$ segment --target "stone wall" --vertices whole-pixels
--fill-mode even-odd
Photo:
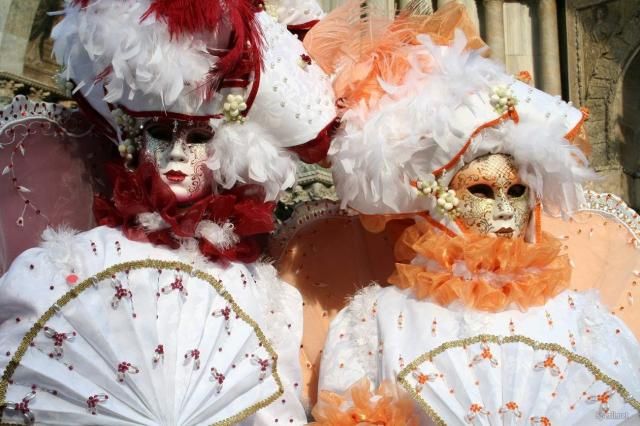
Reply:
[[[640,85],[640,62],[636,56],[640,45],[640,0],[568,0],[566,12],[567,31],[568,75],[570,99],[576,104],[588,107],[590,111],[587,129],[593,147],[592,164],[604,177],[604,181],[593,184],[597,190],[618,193],[637,210],[640,205],[640,107],[638,100]]]

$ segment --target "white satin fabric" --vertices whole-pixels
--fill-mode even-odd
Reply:
[[[497,313],[480,312],[459,306],[446,308],[427,301],[417,301],[409,291],[392,287],[383,288],[374,285],[362,290],[332,323],[322,359],[319,389],[342,393],[363,376],[367,376],[376,385],[385,380],[396,381],[402,370],[422,355],[446,343],[483,334],[503,337],[521,335],[542,343],[558,344],[573,354],[584,356],[605,375],[619,382],[636,400],[640,399],[640,345],[626,325],[599,303],[598,293],[565,291],[544,306],[531,308],[525,312],[513,309]],[[496,345],[489,344],[499,362],[494,369],[490,367],[482,374],[495,380],[493,388],[476,393],[482,387],[468,382],[475,373],[470,371],[471,361],[480,348],[478,343],[460,349],[448,350],[446,355],[453,359],[438,365],[445,378],[426,383],[422,396],[449,425],[465,424],[465,410],[456,410],[460,401],[474,394],[483,400],[477,402],[492,406],[493,418],[477,417],[472,424],[530,424],[533,414],[524,410],[521,419],[500,417],[497,408],[508,401],[511,394],[523,394],[520,406],[550,403],[552,396],[545,393],[534,384],[520,383],[515,378],[528,374],[534,367],[523,361],[528,350],[518,349],[521,358],[502,356]],[[609,410],[617,416],[597,418],[597,403],[581,424],[616,424],[639,421],[637,409],[612,397]],[[436,362],[418,362],[419,371],[429,374]],[[420,410],[423,424],[432,424],[424,410]],[[536,357],[542,361],[548,351],[538,349]],[[412,387],[416,379],[412,372],[405,376]],[[467,352],[468,358],[454,352]],[[566,416],[569,409],[567,404],[562,415]],[[552,419],[554,413],[541,413]],[[505,373],[505,367],[516,374]],[[490,371],[502,371],[502,376],[496,374]]]
[[[0,281],[0,369],[5,370],[25,336],[37,320],[73,287],[115,265],[136,261],[158,261],[181,262],[218,280],[223,286],[216,291],[206,276],[162,266],[131,267],[129,271],[121,270],[89,287],[55,313],[45,324],[60,333],[77,332],[62,343],[62,357],[48,356],[55,348],[53,340],[42,329],[27,349],[9,384],[5,402],[18,404],[30,393],[32,384],[37,385],[35,397],[29,401],[28,408],[37,423],[73,425],[90,424],[137,424],[160,425],[221,424],[246,409],[251,412],[238,425],[306,424],[306,419],[299,395],[300,372],[298,354],[302,331],[302,299],[296,290],[278,279],[273,268],[266,264],[220,264],[207,261],[197,251],[186,248],[175,250],[127,240],[118,228],[99,227],[80,234],[69,232],[48,233],[42,247],[28,250],[18,257]],[[270,343],[277,355],[277,372],[285,392],[256,413],[254,405],[278,394],[278,385],[267,347]],[[2,420],[21,423],[25,418],[19,410],[5,409]],[[122,383],[118,381],[117,363],[126,361],[132,364]],[[107,394],[109,399],[98,402],[94,415],[87,403],[89,396]],[[211,367],[225,373],[226,377],[219,393]],[[186,355],[196,347],[200,352],[200,366],[196,369],[195,358]],[[153,360],[158,343],[164,344],[164,355]],[[232,309],[227,322],[221,312],[226,306]],[[262,371],[257,359],[269,361],[269,367]],[[122,298],[115,296],[118,284],[126,291]],[[175,285],[176,278],[182,278],[183,292]],[[268,345],[260,343],[261,332],[266,338]],[[227,292],[238,309],[224,297]]]

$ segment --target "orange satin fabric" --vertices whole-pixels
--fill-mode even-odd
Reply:
[[[539,306],[569,287],[571,275],[571,269],[568,257],[560,254],[562,246],[560,242],[545,234],[539,242],[531,244],[521,239],[507,239],[475,234],[452,237],[436,229],[427,222],[420,222],[406,230],[396,245],[395,254],[398,261],[394,274],[390,277],[389,282],[401,288],[412,288],[418,299],[430,299],[441,305],[446,306],[459,299],[467,306],[480,310],[495,312],[507,308],[512,302],[522,309],[534,306]],[[425,266],[408,264],[417,254],[438,264],[438,271],[428,270]],[[454,266],[464,264],[471,276],[467,278],[454,274]]]
[[[418,426],[418,420],[415,414],[413,400],[396,385],[389,382],[383,382],[375,392],[371,392],[369,379],[363,378],[356,383],[342,395],[326,391],[320,392],[319,401],[311,413],[316,421],[310,425],[319,426],[350,426],[354,425],[367,426],[371,425],[400,426]]]

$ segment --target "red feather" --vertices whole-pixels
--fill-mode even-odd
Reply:
[[[217,0],[155,0],[141,17],[141,21],[153,14],[156,19],[166,21],[171,37],[178,37],[184,34],[192,34],[200,32],[210,33],[215,38],[218,31],[228,26],[232,29],[231,40],[227,51],[210,71],[206,77],[205,82],[209,89],[215,91],[222,80],[235,70],[244,57],[248,56],[251,63],[259,62],[262,67],[262,55],[263,37],[255,14],[260,11],[259,7],[250,0],[231,0],[224,2]]]
[[[87,7],[91,0],[73,0],[72,3],[73,6],[79,6],[82,8],[83,8]]]

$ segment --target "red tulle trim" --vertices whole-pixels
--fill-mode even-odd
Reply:
[[[323,129],[319,132],[316,138],[301,145],[287,148],[298,155],[301,160],[309,164],[317,163],[322,161],[326,158],[334,132],[339,127],[340,123],[339,118],[336,118]]]
[[[212,261],[229,261],[252,262],[260,256],[267,234],[274,229],[273,213],[276,203],[264,203],[264,191],[260,187],[253,185],[240,186],[220,195],[211,195],[186,207],[178,205],[172,192],[161,180],[153,164],[145,162],[132,172],[127,170],[121,164],[108,164],[107,174],[113,185],[113,195],[111,200],[98,196],[94,199],[93,211],[98,224],[112,227],[121,226],[126,237],[138,241],[148,241],[154,244],[176,248],[180,246],[179,238],[197,238],[200,251]],[[238,244],[222,250],[209,241],[196,235],[196,230],[199,223],[206,220],[218,223],[231,222],[234,226],[234,232],[239,238]],[[153,231],[145,230],[138,222],[137,218],[140,213],[157,212],[170,227]]]

